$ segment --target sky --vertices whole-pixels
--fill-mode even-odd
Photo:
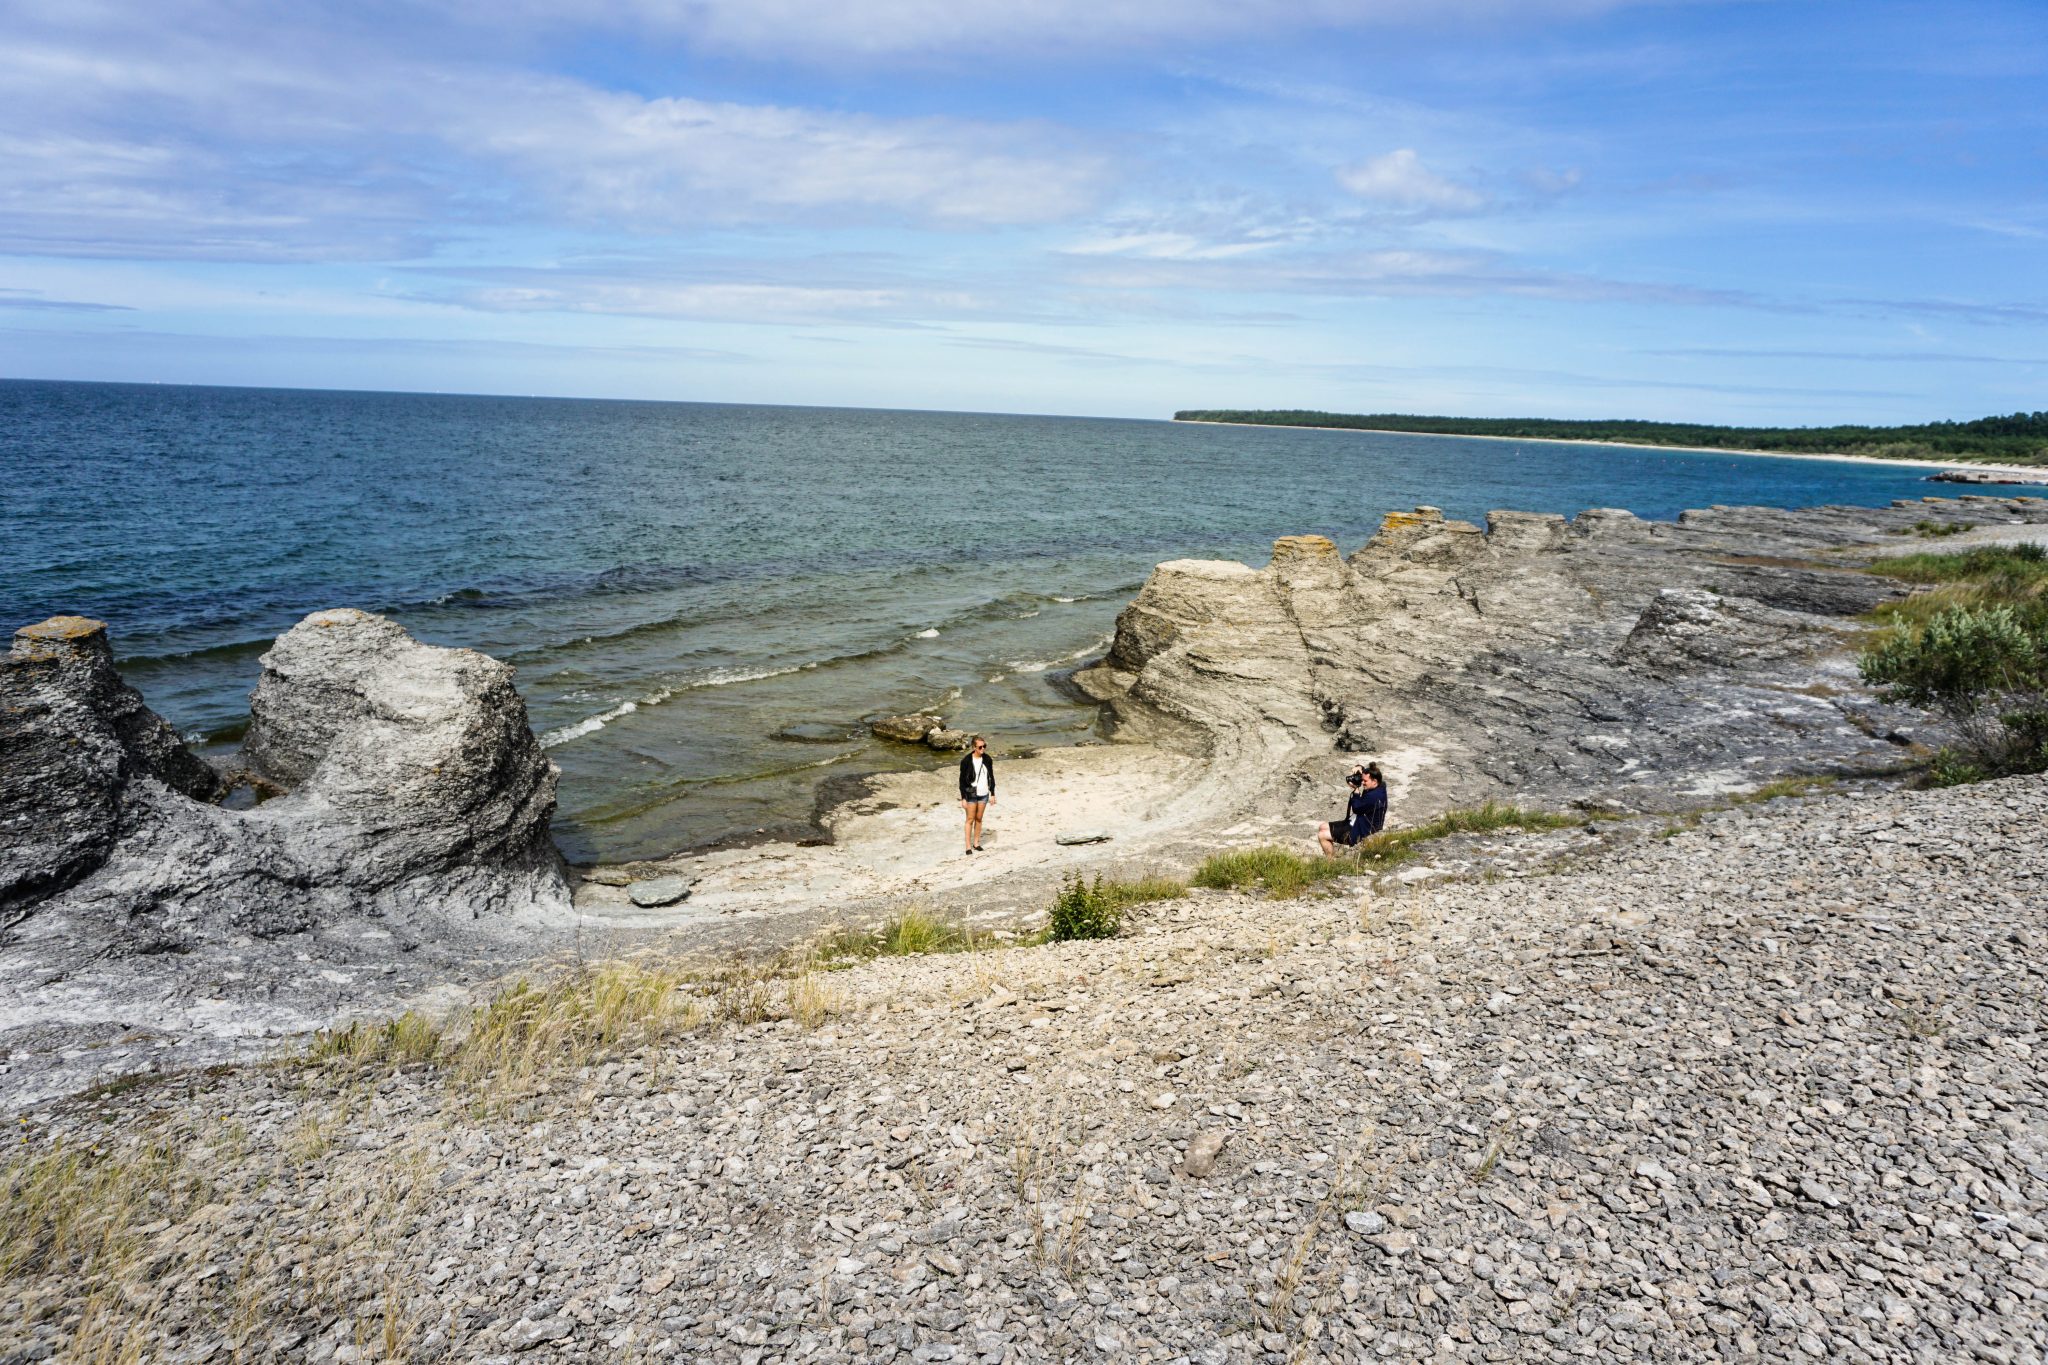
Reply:
[[[2048,407],[2048,5],[2038,0],[1690,0],[590,0],[566,6],[531,0],[0,0],[0,376],[1164,417],[1183,407],[1246,407],[1806,424],[1954,419]]]

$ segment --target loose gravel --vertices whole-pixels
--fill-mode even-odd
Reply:
[[[174,1295],[151,1327],[151,1358],[358,1360],[841,1362],[1670,1360],[2040,1362],[2048,1342],[2048,1100],[2040,1070],[2048,963],[2048,778],[1931,792],[1786,799],[1708,815],[1689,829],[1649,822],[1461,841],[1452,878],[1415,870],[1287,902],[1213,891],[1146,907],[1120,940],[875,963],[822,979],[841,1012],[814,1030],[788,1019],[703,1035],[598,1066],[508,1114],[477,1118],[426,1068],[382,1078],[308,1151],[337,1091],[288,1067],[199,1078],[51,1116],[36,1142],[235,1120],[254,1180],[198,1223],[153,1234],[205,1238],[218,1276],[247,1273],[253,1237],[311,1284],[245,1322],[200,1313],[201,1294]],[[65,1345],[66,1283],[14,1283],[0,1297],[0,1319],[37,1322],[2,1361],[34,1360]],[[334,1229],[346,1215],[369,1222],[353,1246]]]

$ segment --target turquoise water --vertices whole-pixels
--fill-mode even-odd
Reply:
[[[155,708],[222,754],[233,747],[268,642],[310,610],[347,604],[390,614],[427,642],[475,647],[516,665],[535,727],[564,771],[557,836],[572,858],[633,858],[802,824],[821,778],[937,760],[866,738],[862,717],[932,706],[1005,745],[1071,742],[1092,732],[1096,714],[1060,690],[1063,673],[1103,648],[1117,612],[1161,558],[1225,556],[1262,564],[1274,537],[1316,531],[1353,550],[1389,510],[1426,502],[1475,520],[1497,506],[1564,513],[1615,505],[1655,518],[1714,503],[1876,505],[1929,492],[1921,471],[1874,465],[1393,435],[1026,416],[1,381],[0,394],[0,627],[70,611],[108,620],[126,673]]]

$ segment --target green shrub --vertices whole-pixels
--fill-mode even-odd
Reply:
[[[1122,908],[1113,892],[1107,889],[1099,873],[1091,886],[1077,873],[1063,885],[1051,908],[1048,936],[1052,941],[1111,938],[1117,934],[1121,926]]]
[[[2045,665],[2043,643],[2027,630],[2012,607],[2001,605],[1981,607],[1955,607],[1942,611],[1919,630],[1903,629],[1860,656],[1860,673],[1886,700],[1939,708],[1957,717],[1969,716],[1993,698],[2039,685]]]

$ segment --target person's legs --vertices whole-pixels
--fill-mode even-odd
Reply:
[[[1324,857],[1334,856],[1334,846],[1329,824],[1326,822],[1318,826],[1316,837]]]
[[[969,836],[970,846],[978,851],[981,846],[986,807],[986,803],[975,803],[971,821],[971,828]]]
[[[976,807],[975,803],[963,799],[961,805],[964,815],[965,848],[971,852],[974,846],[975,839]]]

